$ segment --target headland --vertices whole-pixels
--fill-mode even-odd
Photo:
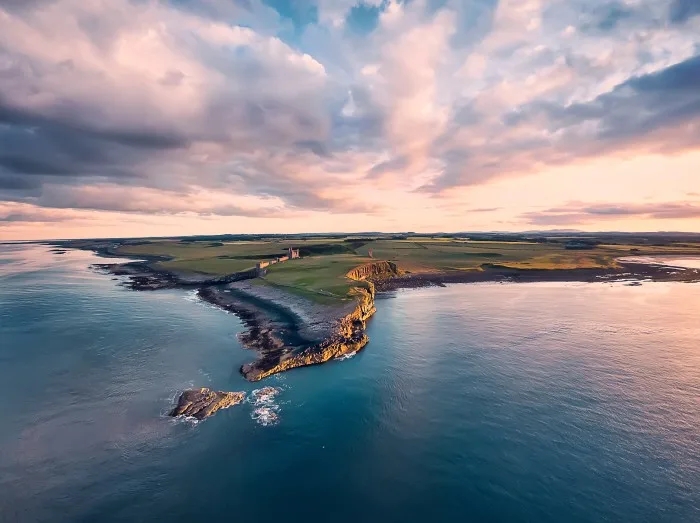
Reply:
[[[133,262],[97,264],[94,268],[122,278],[121,284],[133,290],[152,291],[171,288],[195,288],[200,299],[237,315],[247,329],[239,336],[242,346],[256,352],[256,359],[240,367],[241,374],[250,381],[257,381],[277,373],[304,366],[320,364],[359,351],[367,345],[366,323],[375,312],[375,294],[406,288],[445,285],[449,283],[567,281],[593,282],[622,281],[637,285],[644,281],[700,282],[700,269],[684,268],[638,262],[639,257],[663,257],[700,256],[700,235],[685,237],[615,235],[492,235],[372,235],[304,236],[230,236],[147,239],[83,240],[52,242],[54,249],[89,249],[104,257],[135,258]]]

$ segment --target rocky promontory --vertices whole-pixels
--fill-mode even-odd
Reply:
[[[191,389],[183,391],[179,398],[176,406],[170,411],[169,415],[173,417],[182,415],[192,417],[201,420],[212,415],[217,411],[241,403],[247,395],[243,392],[231,392],[213,391],[207,388],[201,388],[199,389]]]
[[[256,381],[298,367],[320,364],[359,351],[368,343],[369,339],[365,332],[367,320],[375,313],[375,282],[403,274],[393,262],[379,261],[360,265],[346,274],[348,278],[357,281],[358,285],[352,288],[347,299],[334,306],[313,304],[308,300],[272,287],[251,285],[247,282],[231,284],[223,288],[208,287],[200,290],[198,295],[205,301],[234,313],[243,321],[247,329],[238,336],[244,347],[255,350],[259,357],[253,362],[241,366],[240,371],[247,380]],[[284,324],[271,319],[269,310],[264,309],[271,307],[293,311],[294,324],[286,326],[300,336],[295,343],[285,343],[282,339],[282,332],[286,330]]]
[[[366,322],[375,312],[374,297],[375,297],[374,286],[371,282],[367,282],[367,288],[359,287],[354,288],[352,292],[357,298],[357,305],[353,311],[339,320],[336,325],[332,335],[320,343],[296,353],[287,353],[276,362],[264,357],[260,358],[254,362],[243,365],[240,369],[245,378],[251,381],[257,381],[269,376],[295,368],[304,366],[320,364],[339,357],[359,351],[368,343],[369,339],[365,332]]]

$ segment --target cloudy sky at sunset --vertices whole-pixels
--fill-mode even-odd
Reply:
[[[0,0],[0,239],[17,239],[262,232],[531,230],[540,229],[700,231],[700,0],[57,0]]]

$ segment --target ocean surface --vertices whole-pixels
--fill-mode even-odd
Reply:
[[[700,285],[644,283],[640,288],[616,284],[476,284],[402,291],[378,301],[378,312],[369,324],[370,343],[364,351],[346,360],[293,371],[264,381],[282,391],[265,406],[248,403],[230,408],[199,424],[164,416],[180,389],[197,386],[249,391],[263,386],[242,380],[237,367],[255,356],[238,345],[236,335],[242,328],[236,317],[198,302],[190,291],[132,292],[119,287],[112,277],[89,270],[89,264],[104,261],[87,252],[52,253],[45,245],[0,245],[0,522],[334,522],[700,522]],[[261,414],[261,408],[278,415],[277,422]]]

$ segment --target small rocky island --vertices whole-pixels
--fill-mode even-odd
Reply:
[[[231,392],[213,391],[208,388],[202,388],[198,389],[191,389],[183,391],[179,398],[176,406],[170,411],[169,415],[173,417],[182,416],[194,417],[198,420],[202,420],[212,415],[217,411],[243,402],[246,397],[246,392]]]

